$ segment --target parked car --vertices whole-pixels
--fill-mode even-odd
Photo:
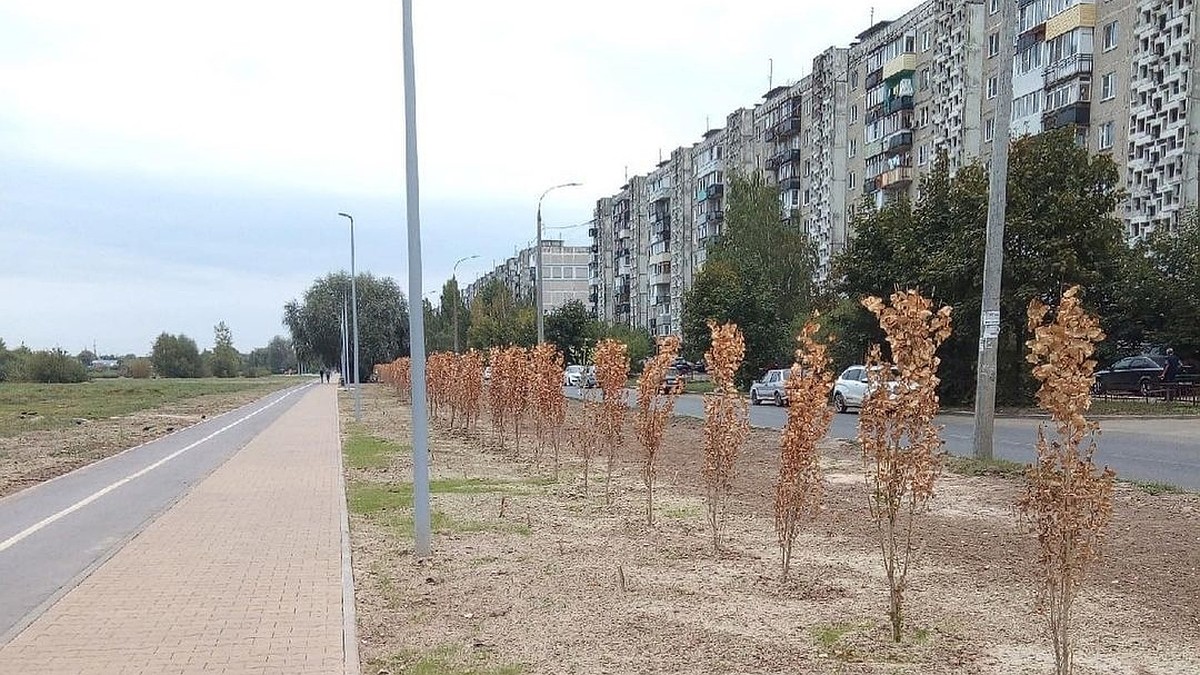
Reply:
[[[563,386],[568,386],[579,387],[585,380],[587,369],[581,365],[568,365],[564,371],[563,376]]]
[[[679,357],[674,360],[671,367],[675,368],[681,375],[687,375],[695,370],[695,366],[681,357]]]
[[[1105,369],[1096,371],[1094,375],[1093,393],[1102,394],[1112,391],[1136,392],[1146,395],[1161,382],[1161,377],[1166,361],[1166,356],[1142,354],[1118,360]],[[1176,378],[1176,382],[1195,382],[1200,379],[1197,375],[1195,368],[1187,364],[1182,364],[1180,373]]]
[[[705,360],[702,358],[693,364],[696,372],[703,374],[707,373],[707,365]]]
[[[672,367],[665,370],[664,377],[659,389],[660,393],[667,394],[671,393],[680,394],[684,393],[685,379],[676,368]]]
[[[852,365],[844,370],[839,376],[835,382],[833,394],[833,405],[837,412],[844,413],[851,407],[861,408],[866,397],[870,391],[868,367],[863,365]],[[898,373],[894,368],[892,380],[888,384],[889,391],[895,391],[895,377]]]
[[[761,379],[753,383],[750,388],[750,401],[752,405],[759,405],[768,400],[772,401],[778,406],[787,406],[786,382],[790,375],[790,369],[776,369],[767,371]]]

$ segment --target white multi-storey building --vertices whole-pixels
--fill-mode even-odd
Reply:
[[[1011,138],[1069,126],[1092,152],[1111,155],[1129,195],[1121,211],[1131,241],[1159,228],[1173,228],[1183,213],[1200,205],[1200,111],[1192,108],[1191,56],[1198,50],[1195,0],[925,0],[894,20],[876,22],[846,47],[830,47],[814,59],[811,72],[801,80],[772,88],[757,104],[730,112],[722,129],[708,129],[691,148],[680,148],[645,177],[634,177],[616,195],[597,201],[592,272],[593,306],[598,317],[660,333],[679,333],[683,297],[705,262],[709,244],[724,231],[728,176],[734,172],[762,175],[779,189],[781,217],[808,234],[816,246],[819,279],[830,274],[830,262],[848,242],[854,209],[862,204],[877,207],[897,198],[917,199],[920,177],[944,151],[952,172],[972,161],[989,161],[995,134],[1002,68],[1012,68]],[[1003,2],[1013,2],[1015,45],[1004,45]]]

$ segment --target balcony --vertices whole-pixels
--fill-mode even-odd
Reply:
[[[631,238],[633,235],[632,230],[627,223],[621,227],[621,228],[617,230],[617,239],[624,239]]]
[[[720,210],[706,211],[700,215],[700,222],[704,224],[721,222],[724,218],[724,212]]]
[[[881,70],[876,70],[866,75],[864,79],[864,89],[869,91],[879,84],[883,79]]]
[[[884,116],[897,112],[907,110],[912,110],[914,107],[913,95],[905,95],[887,99],[884,105]]]
[[[1090,104],[1086,102],[1075,102],[1067,106],[1044,113],[1042,117],[1043,130],[1050,130],[1072,125],[1079,126],[1088,126],[1090,122]]]
[[[594,227],[592,227],[588,229],[588,236],[592,238],[596,237],[598,233],[598,228]]]
[[[783,179],[778,183],[781,191],[799,190],[801,187],[801,178],[793,176]]]
[[[1093,73],[1093,54],[1076,54],[1043,70],[1044,87],[1048,88],[1057,83],[1080,74]]]
[[[899,75],[912,72],[916,69],[917,55],[911,52],[901,54],[894,58],[884,65],[881,72],[883,81],[890,80]]]
[[[799,133],[801,129],[801,122],[799,117],[794,115],[780,121],[774,125],[773,130],[774,130],[776,139],[786,139]]]
[[[698,191],[697,200],[702,201],[720,198],[723,194],[723,184],[719,183],[714,183]]]
[[[913,177],[913,172],[912,167],[898,167],[886,172],[879,177],[879,182],[881,189],[888,190],[904,188],[911,184]]]
[[[886,152],[889,156],[911,149],[913,141],[913,135],[911,131],[903,131],[890,136],[886,145]]]
[[[784,151],[770,158],[767,162],[768,169],[775,170],[787,164],[797,163],[801,161],[802,151],[797,148],[793,148]]]

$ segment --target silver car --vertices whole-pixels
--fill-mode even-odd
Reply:
[[[787,405],[786,382],[791,373],[790,369],[777,369],[768,371],[760,380],[753,383],[750,388],[750,401],[752,405],[760,405],[766,401],[771,401],[781,407]]]
[[[834,383],[833,404],[837,412],[844,413],[851,407],[861,408],[870,389],[867,365],[853,365],[844,370]],[[899,372],[893,368],[890,381],[886,385],[889,392],[894,392],[897,385],[895,380]]]

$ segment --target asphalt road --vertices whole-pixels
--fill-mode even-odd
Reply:
[[[0,500],[0,642],[4,645],[38,615],[101,564],[144,527],[274,421],[296,401],[307,384],[271,394],[257,401]]]
[[[1097,440],[1097,463],[1112,467],[1122,479],[1164,483],[1200,492],[1200,419],[1101,419],[1101,434]],[[1028,463],[1034,459],[1038,419],[1022,418],[999,418],[995,421],[993,451],[996,458]],[[974,418],[970,415],[941,415],[936,421],[943,426],[942,437],[946,451],[957,456],[972,456]],[[786,409],[769,405],[751,406],[750,417],[752,426],[781,429],[786,419]],[[853,440],[857,433],[857,412],[835,415],[828,437]],[[703,418],[702,396],[682,395],[676,400],[676,415]],[[579,397],[576,388],[567,388],[569,396]]]

